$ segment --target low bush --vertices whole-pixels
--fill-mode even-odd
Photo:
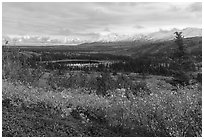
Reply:
[[[202,102],[201,95],[201,91],[199,91],[197,86],[193,86],[193,89],[181,88],[176,92],[167,91],[165,92],[160,92],[142,97],[133,95],[133,92],[123,89],[118,89],[114,91],[111,91],[109,96],[99,96],[93,93],[91,94],[84,93],[76,89],[64,90],[60,92],[52,91],[47,91],[37,88],[29,87],[19,84],[15,85],[8,81],[3,80],[3,94],[2,92],[3,101],[9,99],[11,104],[20,107],[31,107],[34,103],[35,105],[43,103],[43,107],[60,111],[62,117],[66,117],[70,115],[77,115],[88,123],[93,120],[106,125],[111,130],[122,136],[175,136],[201,136],[202,126],[202,119],[201,108]],[[22,101],[15,101],[20,100]]]
[[[202,83],[202,73],[198,73],[197,76],[197,78],[196,78],[198,82]]]

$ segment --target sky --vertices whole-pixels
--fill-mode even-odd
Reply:
[[[129,2],[130,3],[122,2],[117,3],[115,2],[109,3],[104,3],[98,2],[94,3],[86,2],[85,3],[79,2],[73,3],[69,2],[65,3],[59,2],[50,3],[46,2],[30,3],[20,2],[16,3],[10,2],[3,2],[2,11],[2,31],[3,35],[40,35],[56,37],[63,36],[74,36],[86,39],[91,39],[99,37],[101,35],[105,35],[111,33],[127,34],[142,33],[157,31],[161,29],[182,28],[189,27],[193,27],[202,28],[202,3],[192,3],[188,2],[178,3],[165,3],[151,2],[153,3]]]

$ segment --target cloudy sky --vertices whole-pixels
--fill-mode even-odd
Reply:
[[[100,35],[106,34],[112,32],[123,34],[134,33],[142,33],[147,32],[156,31],[160,29],[181,28],[190,27],[196,27],[201,28],[202,24],[202,3],[141,3],[137,2],[133,3],[115,3],[117,2],[111,3],[21,3],[5,3],[4,1],[2,9],[2,27],[3,35],[38,35],[61,36],[78,36],[86,38],[96,38]]]

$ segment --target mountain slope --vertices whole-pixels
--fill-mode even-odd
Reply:
[[[129,41],[115,42],[111,42],[107,43],[103,42],[87,43],[76,46],[75,49],[77,48],[84,51],[91,52],[107,53],[117,55],[124,55],[134,57],[136,57],[144,55],[165,54],[173,52],[178,47],[175,43],[174,40],[170,40],[162,41],[163,40],[157,41],[141,41],[137,40],[139,41]],[[184,39],[184,43],[186,46],[187,52],[192,53],[198,53],[202,52],[202,37],[194,37],[190,38],[186,38]]]
[[[174,52],[175,52],[176,49],[178,49],[178,47],[175,43],[174,40],[168,40],[170,41],[166,41],[160,42],[152,43],[135,48],[132,48],[128,50],[129,53],[133,53],[131,55],[132,57],[136,57],[146,55],[153,55],[164,54],[168,54]],[[186,52],[192,54],[201,54],[202,52],[202,37],[195,37],[191,38],[188,38],[184,39],[185,49],[186,47]]]

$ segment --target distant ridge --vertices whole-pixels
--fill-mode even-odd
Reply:
[[[61,41],[63,40],[56,39],[46,36],[47,37],[41,36],[31,36],[27,35],[23,36],[3,36],[2,42],[4,45],[4,41],[7,40],[12,44],[34,44],[46,46],[46,45],[57,44],[65,45],[74,44],[93,43],[98,42],[102,43],[127,42],[148,42],[153,41],[153,42],[157,41],[172,40],[174,37],[174,32],[178,31],[179,32],[183,32],[183,35],[185,38],[202,36],[202,29],[200,28],[193,28],[187,27],[189,28],[182,29],[178,29],[174,28],[170,30],[162,30],[162,29],[156,32],[145,34],[136,34],[138,33],[132,34],[125,34],[109,33],[105,35],[99,35],[101,36],[97,39],[87,40],[80,40],[82,39],[76,37],[74,38],[69,38],[65,36],[65,40]]]

